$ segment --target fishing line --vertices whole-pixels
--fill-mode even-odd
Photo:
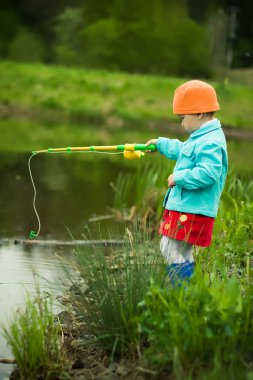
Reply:
[[[32,174],[31,167],[31,159],[37,154],[32,154],[29,158],[28,163],[28,167],[31,180],[34,192],[33,203],[33,207],[35,214],[37,218],[38,223],[38,227],[37,234],[35,231],[31,230],[30,233],[30,238],[32,239],[38,236],[40,232],[41,226],[40,218],[36,208],[36,197],[37,195],[36,188]]]
[[[41,223],[40,219],[36,206],[36,201],[37,193],[35,184],[32,173],[31,166],[31,159],[39,153],[34,153],[29,157],[28,162],[28,168],[34,192],[33,201],[33,207],[38,223],[38,228],[37,232],[36,232],[32,230],[30,232],[30,239],[34,239],[34,238],[38,237],[39,234],[41,229]],[[76,153],[97,153],[113,155],[124,154],[124,152],[115,152],[95,151],[85,151],[79,150],[81,151],[72,151],[71,154]],[[65,153],[66,155],[66,152],[50,152],[50,154],[54,154]]]

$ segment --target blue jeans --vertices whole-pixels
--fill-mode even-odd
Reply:
[[[188,279],[193,275],[195,264],[193,254],[193,245],[186,242],[164,236],[163,235],[160,244],[160,248],[163,255],[168,265],[167,268],[167,272],[171,282],[174,284],[179,283],[183,280]]]
[[[189,260],[187,260],[183,263],[177,264],[172,264],[167,267],[167,272],[171,282],[174,285],[179,284],[184,280],[190,279],[194,272],[195,263],[193,262],[189,262]]]

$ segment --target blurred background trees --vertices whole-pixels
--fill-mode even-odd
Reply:
[[[252,7],[244,0],[206,0],[201,3],[197,0],[62,0],[57,2],[46,0],[2,0],[0,7],[0,58],[30,62],[35,61],[87,67],[166,75],[195,76],[212,77],[220,70],[253,65],[253,29],[251,19],[253,15]]]

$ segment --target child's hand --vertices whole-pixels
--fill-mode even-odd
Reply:
[[[147,142],[146,143],[147,147],[148,146],[152,144],[154,144],[156,147],[157,141],[157,139],[152,139]],[[157,149],[152,151],[151,150],[147,150],[144,152],[149,153],[157,153]]]
[[[168,178],[168,187],[171,188],[175,186],[176,185],[174,180],[174,176],[172,173]]]

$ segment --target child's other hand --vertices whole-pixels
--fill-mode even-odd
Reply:
[[[168,178],[168,187],[171,188],[175,186],[176,185],[174,180],[174,176],[172,173]]]
[[[147,147],[148,146],[152,144],[154,144],[156,147],[157,141],[157,139],[152,139],[147,142],[146,143]],[[157,149],[152,151],[151,150],[147,150],[144,152],[149,153],[157,153]]]

